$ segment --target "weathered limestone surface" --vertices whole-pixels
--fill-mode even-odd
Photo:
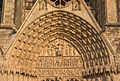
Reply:
[[[0,81],[120,81],[120,26],[118,20],[117,5],[116,0],[98,0],[87,2],[87,6],[84,0],[4,0],[4,8],[3,20],[0,26]],[[95,15],[93,17],[92,13]],[[90,8],[92,12],[91,14]]]
[[[0,28],[0,47],[1,49],[0,53],[2,51],[4,54],[6,51],[10,45],[14,38],[13,30],[11,29],[4,28]]]
[[[112,46],[116,53],[117,54],[119,55],[120,53],[120,27],[109,27],[105,30],[107,31],[105,32]]]

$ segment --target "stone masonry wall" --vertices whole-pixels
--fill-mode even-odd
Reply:
[[[10,45],[14,37],[14,35],[12,31],[14,30],[11,29],[0,29],[0,47],[4,53],[5,53],[8,48]]]
[[[108,38],[111,45],[115,52],[115,61],[117,68],[117,72],[120,73],[120,27],[109,27],[107,28],[105,34],[106,32],[107,38]],[[116,76],[117,76],[117,75],[116,74]]]

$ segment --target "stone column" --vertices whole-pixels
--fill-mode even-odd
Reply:
[[[107,17],[107,23],[116,23],[117,21],[117,11],[116,4],[116,0],[106,0],[106,7],[107,13],[106,11]]]
[[[15,4],[15,0],[5,0],[4,5],[4,9],[3,20],[3,24],[11,26],[14,26],[14,10]]]

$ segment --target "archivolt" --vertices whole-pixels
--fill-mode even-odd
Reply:
[[[85,69],[96,66],[103,66],[110,63],[109,54],[109,53],[105,44],[103,40],[100,36],[100,35],[96,29],[86,21],[78,16],[68,12],[64,11],[55,11],[51,12],[41,16],[29,24],[24,30],[18,37],[18,39],[15,44],[13,52],[11,53],[13,56],[17,56],[21,57],[23,52],[21,52],[18,56],[18,52],[15,51],[23,51],[28,54],[29,54],[29,56],[33,54],[35,58],[31,58],[35,60],[37,56],[36,54],[40,54],[39,48],[46,45],[47,44],[52,41],[57,39],[61,39],[64,40],[69,43],[77,50],[81,57],[83,62],[84,69]]]

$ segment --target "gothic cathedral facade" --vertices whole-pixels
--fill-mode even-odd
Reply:
[[[0,0],[0,81],[120,81],[120,0]]]

